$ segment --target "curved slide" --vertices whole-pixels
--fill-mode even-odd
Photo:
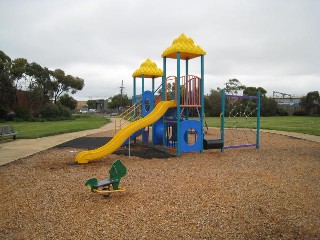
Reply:
[[[133,134],[137,131],[145,127],[149,126],[161,118],[166,112],[170,108],[176,107],[176,104],[174,100],[169,101],[162,101],[158,104],[156,106],[152,112],[145,117],[131,123],[126,126],[121,130],[107,143],[103,146],[93,150],[85,151],[80,152],[76,157],[76,162],[81,163],[88,163],[88,162],[105,156],[110,154],[116,150]]]

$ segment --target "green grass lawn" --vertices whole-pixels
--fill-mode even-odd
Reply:
[[[311,117],[289,116],[284,117],[261,117],[261,129],[276,130],[302,133],[320,136],[320,117]],[[256,121],[255,123],[256,118],[247,118],[249,119],[241,118],[237,118],[233,119],[225,118],[226,123],[224,127],[231,127],[235,126],[241,128],[247,128],[245,127],[254,128],[256,125]],[[209,127],[220,127],[220,119],[217,117],[206,117],[206,121]]]
[[[37,122],[8,122],[0,123],[0,126],[5,125],[9,125],[13,126],[14,130],[19,132],[22,134],[17,135],[17,138],[24,139],[29,139],[38,138],[46,136],[50,136],[65,133],[75,132],[90,129],[95,129],[100,127],[105,124],[110,122],[110,120],[102,117],[98,117],[91,115],[82,115],[72,120],[59,121]]]
[[[21,138],[28,139],[54,135],[90,129],[96,129],[111,121],[108,119],[91,115],[82,115],[74,120],[51,122],[10,122],[0,123],[0,125],[11,125],[17,131],[22,133],[16,137]],[[276,130],[294,132],[303,133],[320,136],[320,117],[306,117],[291,116],[287,117],[261,117],[261,128],[264,129]],[[225,127],[231,127],[235,126],[241,128],[254,128],[256,124],[255,118],[247,118],[249,119],[241,118],[233,119],[225,118],[226,122]],[[207,117],[206,121],[209,127],[220,127],[220,118],[216,117]]]

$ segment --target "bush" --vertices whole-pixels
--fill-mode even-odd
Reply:
[[[0,119],[4,121],[5,119],[6,121],[7,111],[5,110],[4,109],[1,105],[0,107]]]
[[[42,109],[40,113],[42,118],[46,119],[50,121],[61,120],[67,120],[72,118],[71,110],[65,107],[58,103],[57,105],[51,103],[47,103]]]
[[[306,112],[302,111],[296,111],[292,114],[295,116],[306,116]]]
[[[285,109],[279,108],[277,111],[277,115],[282,116],[289,116],[289,114],[287,110]]]
[[[30,111],[25,107],[19,107],[19,106],[15,108],[14,111],[15,115],[14,113],[14,120],[21,121],[21,120],[23,121],[27,121],[32,117]]]

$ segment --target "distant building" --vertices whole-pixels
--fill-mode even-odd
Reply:
[[[273,91],[273,98],[277,103],[279,108],[286,110],[289,114],[289,115],[293,115],[294,112],[301,111],[303,110],[303,107],[301,105],[301,100],[302,96],[295,96],[297,95],[282,93]]]

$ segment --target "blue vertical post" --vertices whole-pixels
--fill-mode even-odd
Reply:
[[[155,78],[153,76],[152,78],[152,96],[153,100],[151,101],[150,102],[150,109],[153,110],[155,102],[154,104],[154,102],[155,98],[153,97],[155,96],[154,93]],[[154,124],[152,124],[152,147],[154,147],[154,141],[155,131]]]
[[[133,105],[137,104],[136,103],[136,77],[134,77],[133,80]],[[136,108],[134,111],[134,120],[136,117]]]
[[[224,142],[225,142],[224,140],[225,136],[224,132],[225,126],[225,118],[224,120],[225,116],[225,91],[224,88],[221,92],[221,120],[220,118],[221,122],[221,139],[223,143],[223,147],[221,148],[221,152],[224,152]]]
[[[261,98],[261,93],[262,92],[258,91],[257,108],[257,121],[256,138],[256,149],[259,149],[260,147],[260,114],[261,102],[260,104]]]
[[[177,74],[175,90],[177,94],[176,93],[175,99],[176,97],[177,111],[177,147],[177,151],[176,155],[179,156],[181,155],[181,151],[180,146],[181,148],[180,130],[181,132],[180,123],[181,118],[180,113],[181,110],[180,105],[180,52],[178,52],[177,55]]]
[[[204,122],[204,55],[201,55],[201,74],[200,91],[200,95],[201,109],[200,113],[201,131],[200,136],[199,136],[201,140],[200,142],[201,144],[201,152],[203,152],[203,144],[204,134],[203,130]]]

